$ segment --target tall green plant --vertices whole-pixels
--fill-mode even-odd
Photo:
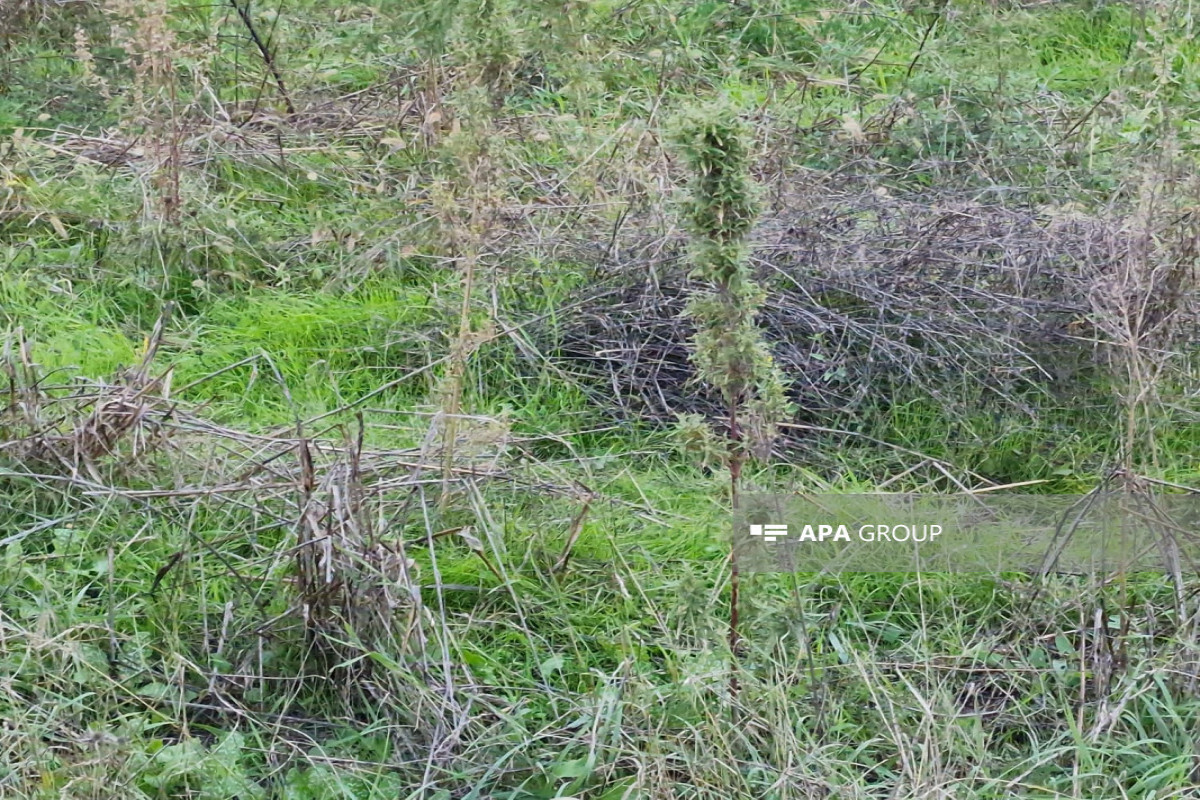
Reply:
[[[682,419],[682,426],[690,441],[704,441],[729,468],[731,507],[738,508],[743,467],[749,458],[768,459],[777,424],[789,411],[782,375],[774,363],[756,319],[766,295],[754,280],[748,257],[748,237],[757,215],[755,186],[749,172],[749,129],[730,105],[720,102],[691,110],[679,119],[676,133],[680,151],[693,172],[685,217],[692,240],[693,277],[702,283],[689,302],[687,312],[696,327],[692,356],[700,378],[719,390],[728,412],[728,424],[722,441],[703,420],[691,415]],[[731,550],[730,647],[736,655],[739,643],[738,618],[739,569],[735,550]]]

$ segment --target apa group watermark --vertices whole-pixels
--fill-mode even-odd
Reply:
[[[745,495],[734,518],[733,545],[746,571],[801,571],[900,572],[923,571],[974,572],[1032,571],[1085,572],[1124,570],[1193,570],[1200,567],[1200,497],[1181,495],[1154,497],[1123,494],[1053,495],[961,495],[868,494],[840,495]]]
[[[857,540],[865,543],[904,542],[910,541],[917,542],[933,541],[944,532],[940,524],[909,525],[867,524],[859,527],[853,535]],[[835,526],[828,524],[807,524],[795,532],[798,541],[822,542],[826,541],[841,542],[852,542],[852,534],[850,528],[843,524]],[[775,542],[789,535],[788,524],[770,524],[762,525],[750,524],[749,535],[753,537],[762,537],[765,542]]]

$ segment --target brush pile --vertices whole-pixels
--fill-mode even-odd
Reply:
[[[947,404],[989,394],[1020,409],[1031,394],[1067,389],[1096,365],[1097,327],[1090,295],[1131,257],[1128,223],[1119,216],[1085,216],[1067,208],[1019,207],[948,194],[901,198],[877,191],[815,185],[777,197],[757,228],[753,258],[768,296],[760,317],[799,408],[816,415],[835,416],[900,395],[933,397]],[[667,422],[683,411],[720,414],[719,404],[694,380],[687,344],[692,332],[683,315],[689,283],[682,235],[673,233],[655,243],[624,248],[642,254],[628,262],[604,265],[597,283],[612,292],[568,320],[556,350],[573,368],[593,375],[608,388],[601,401],[617,405],[623,415]]]

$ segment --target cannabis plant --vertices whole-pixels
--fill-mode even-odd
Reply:
[[[729,104],[722,102],[694,109],[680,117],[676,132],[679,148],[693,174],[684,216],[692,239],[693,278],[701,284],[690,300],[686,312],[696,327],[692,356],[699,377],[720,392],[729,416],[718,456],[729,468],[732,506],[737,509],[743,465],[750,458],[768,459],[777,424],[789,411],[781,375],[774,363],[756,320],[766,295],[755,283],[748,259],[748,238],[757,214],[755,187],[749,172],[749,134],[747,126]],[[736,553],[732,553],[730,647],[736,654],[738,646],[738,568]],[[682,421],[683,432],[694,441],[719,441],[703,421],[691,415]]]

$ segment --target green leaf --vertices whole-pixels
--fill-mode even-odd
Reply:
[[[136,693],[138,696],[155,699],[165,699],[178,695],[178,688],[159,682],[150,682],[137,689]]]
[[[539,671],[543,677],[547,677],[552,674],[561,671],[565,665],[565,658],[560,654],[556,654],[543,661],[539,666]]]
[[[550,773],[555,777],[561,779],[577,779],[587,777],[592,773],[593,769],[590,763],[590,759],[585,757],[568,761],[560,762],[551,766]]]

